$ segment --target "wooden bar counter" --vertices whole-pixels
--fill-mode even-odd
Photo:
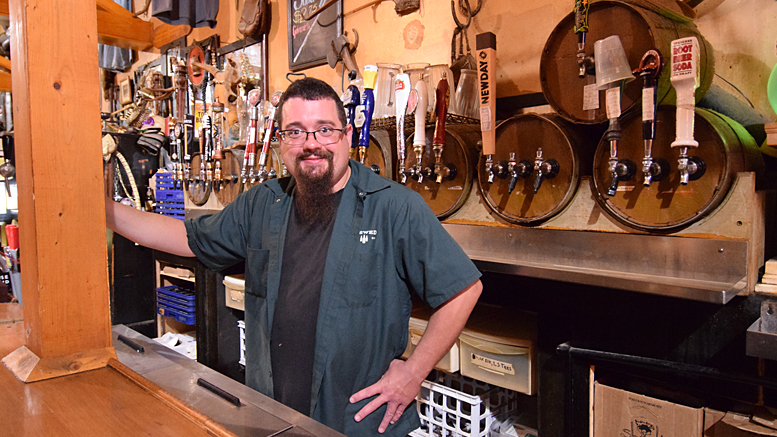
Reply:
[[[265,436],[278,435],[282,437],[311,436],[344,437],[338,433],[260,394],[121,325],[113,328],[114,346],[119,359],[108,367],[57,378],[30,383],[21,382],[3,365],[0,369],[0,434],[19,437],[91,435],[132,436]],[[24,322],[20,320],[22,312],[18,304],[0,304],[0,356],[5,356],[24,344]],[[240,398],[241,406],[236,406],[196,384],[199,377]],[[143,346],[145,352],[139,353],[116,339],[119,333]]]

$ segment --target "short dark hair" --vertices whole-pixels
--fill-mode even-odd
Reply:
[[[313,78],[303,78],[292,83],[283,94],[278,104],[276,115],[278,126],[282,129],[282,112],[284,104],[288,99],[295,98],[300,98],[307,101],[331,99],[335,102],[337,110],[338,117],[341,123],[342,127],[346,127],[346,117],[343,104],[340,98],[331,86],[321,80]]]

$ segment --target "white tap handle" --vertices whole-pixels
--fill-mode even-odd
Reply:
[[[697,147],[698,143],[694,138],[695,96],[695,91],[699,84],[699,73],[698,69],[699,59],[699,44],[696,37],[689,37],[673,40],[671,46],[672,52],[672,64],[671,82],[677,93],[676,138],[671,147]]]
[[[395,77],[395,105],[397,129],[397,140],[400,161],[403,161],[405,156],[404,120],[406,113],[407,105],[410,93],[410,79],[409,75],[405,73],[401,73]]]
[[[427,86],[423,79],[419,79],[416,83],[414,89],[417,95],[418,102],[416,107],[415,118],[415,123],[414,146],[426,146],[426,142],[425,127],[427,111],[428,95]]]

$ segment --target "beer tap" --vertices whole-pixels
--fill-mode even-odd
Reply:
[[[212,119],[212,127],[213,151],[212,158],[214,162],[213,185],[215,191],[220,191],[222,181],[221,166],[221,160],[223,160],[224,134],[223,118],[225,109],[224,104],[217,100],[211,105]]]
[[[275,123],[275,113],[283,92],[281,91],[276,91],[271,97],[270,102],[271,104],[267,118],[266,128],[264,138],[262,150],[259,157],[258,163],[259,167],[258,178],[259,184],[265,181],[273,175],[267,172],[266,168],[268,156]]]
[[[407,183],[407,178],[409,174],[405,166],[406,156],[405,139],[404,124],[408,101],[410,93],[410,76],[406,73],[399,73],[395,79],[395,106],[397,141],[398,161],[399,159],[398,172],[399,182],[403,184]]]
[[[639,67],[632,72],[637,74],[643,78],[642,102],[642,127],[644,147],[644,157],[642,162],[643,182],[643,186],[649,186],[652,180],[659,181],[664,179],[667,173],[666,165],[660,159],[654,160],[652,156],[652,145],[655,133],[656,92],[657,90],[656,80],[661,69],[662,59],[660,53],[655,49],[646,51],[641,60]]]
[[[182,59],[172,58],[171,61],[174,74],[176,117],[173,129],[175,137],[175,152],[172,157],[174,169],[173,176],[174,184],[175,188],[181,189],[184,181],[184,156],[187,150],[181,150],[182,142],[186,142],[185,135],[184,123],[186,115],[186,92],[188,85],[186,61]],[[186,177],[188,180],[188,170]]]
[[[691,180],[695,180],[703,175],[706,166],[701,158],[688,156],[689,148],[696,148],[699,144],[694,138],[695,98],[695,91],[699,84],[698,69],[699,56],[698,41],[694,36],[675,40],[671,42],[672,54],[672,67],[671,82],[676,91],[677,97],[676,138],[670,147],[679,148],[678,169],[680,176],[680,184],[685,185]]]
[[[578,45],[577,60],[579,67],[579,77],[584,78],[593,69],[594,63],[594,58],[591,56],[586,56],[585,53],[586,38],[588,29],[588,19],[589,5],[588,0],[576,0],[574,9],[575,15],[574,31],[577,36]]]
[[[596,83],[598,90],[606,90],[606,111],[609,122],[608,128],[604,135],[603,140],[609,142],[610,150],[610,156],[608,162],[608,170],[611,175],[611,183],[608,190],[608,196],[615,196],[619,182],[629,180],[634,176],[636,165],[628,159],[618,160],[618,144],[622,137],[619,119],[621,112],[620,102],[623,82],[634,78],[618,35],[614,35],[604,39],[596,41],[594,47],[596,62]]]
[[[417,98],[417,102],[415,114],[415,130],[413,143],[416,160],[411,175],[419,184],[423,182],[424,176],[422,170],[422,166],[423,154],[426,148],[426,121],[428,98],[427,86],[422,77],[416,83],[414,88]]]
[[[443,165],[442,160],[442,155],[446,139],[446,123],[449,85],[445,73],[443,73],[436,90],[436,122],[432,149],[435,156],[434,173],[436,176],[435,180],[437,184],[441,184],[443,179],[450,180],[455,179],[457,172],[456,167],[452,164]]]
[[[366,65],[363,72],[364,88],[364,92],[362,102],[362,111],[364,122],[360,133],[358,147],[359,145],[359,161],[364,165],[368,147],[370,144],[370,127],[373,113],[375,108],[374,89],[377,76],[377,66],[371,65]]]
[[[244,155],[243,164],[241,171],[241,184],[245,184],[250,179],[252,184],[255,178],[254,168],[256,157],[256,147],[259,140],[264,132],[264,121],[261,117],[261,93],[259,89],[253,89],[247,93],[247,99],[249,110],[249,126]]]
[[[544,159],[543,156],[542,148],[538,148],[534,162],[534,171],[537,173],[534,185],[534,193],[538,192],[544,179],[553,179],[559,173],[559,163],[554,159]]]
[[[532,164],[530,161],[522,160],[516,163],[515,152],[510,152],[507,170],[510,176],[510,180],[508,186],[508,194],[510,194],[514,191],[518,178],[526,178],[532,173]]]
[[[183,151],[184,155],[183,160],[183,182],[188,190],[188,185],[191,181],[191,156],[189,153],[189,147],[188,143],[189,135],[189,125],[188,120],[184,120],[183,125],[183,135],[184,147]]]
[[[496,67],[496,36],[490,32],[476,35],[476,42],[480,87],[480,116],[482,139],[482,153],[485,157],[485,169],[488,183],[493,183],[495,176],[493,158],[495,151],[495,130],[494,121],[496,114],[496,94],[495,90],[496,82],[494,75]]]
[[[200,173],[199,175],[200,181],[206,182],[210,182],[212,177],[210,165],[207,155],[211,140],[211,118],[209,114],[205,113],[202,118],[200,134]]]
[[[349,157],[356,160],[358,159],[358,148],[359,138],[356,120],[357,116],[357,109],[361,102],[361,97],[359,89],[354,83],[356,76],[355,71],[350,71],[349,76],[351,82],[342,98],[344,105],[348,122],[348,124],[352,126],[352,132],[351,145]]]
[[[178,159],[180,150],[179,136],[180,130],[176,121],[175,118],[170,117],[168,120],[168,134],[172,151],[171,155],[172,167],[172,177],[174,185],[177,185],[178,181]]]

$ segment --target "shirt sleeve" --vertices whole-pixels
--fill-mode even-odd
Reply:
[[[410,192],[403,202],[399,205],[394,224],[398,247],[397,254],[402,258],[396,260],[400,273],[411,288],[426,302],[435,308],[441,305],[480,278],[481,273],[459,245],[445,229],[418,193]]]
[[[252,217],[254,209],[249,206],[258,200],[251,200],[255,192],[249,192],[240,195],[223,209],[214,214],[185,220],[189,247],[199,260],[209,268],[218,271],[235,264],[245,259],[248,248],[248,242],[249,228],[253,222],[261,222],[261,218]]]

